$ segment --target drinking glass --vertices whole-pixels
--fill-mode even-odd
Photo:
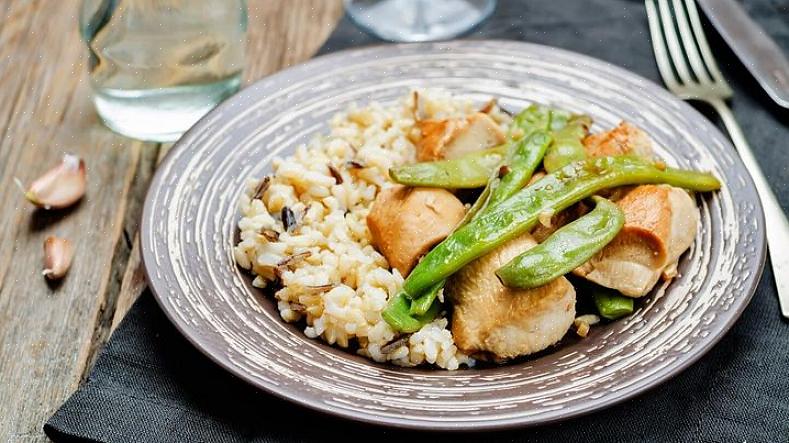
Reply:
[[[217,104],[238,90],[243,69],[247,22],[247,8],[245,0],[83,0],[80,15],[80,32],[89,49],[88,69],[96,110],[106,126],[119,133],[137,139],[165,142],[174,141]]]
[[[355,23],[367,31],[385,40],[400,42],[418,42],[449,39],[467,32],[489,17],[496,5],[496,0],[345,0],[346,10]]]

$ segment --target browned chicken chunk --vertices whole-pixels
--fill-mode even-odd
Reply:
[[[402,186],[397,186],[381,191],[376,198],[366,221],[372,236],[372,243],[384,256],[392,267],[397,269],[405,277],[421,257],[453,231],[465,214],[465,206],[451,193],[443,189],[433,188],[414,188]]]
[[[603,286],[615,289],[628,296],[641,297],[648,293],[661,277],[672,278],[676,273],[676,266],[680,255],[689,248],[695,237],[699,222],[699,211],[695,203],[688,193],[682,189],[664,185],[642,185],[633,189],[617,202],[625,215],[625,225],[613,241],[586,263],[575,270],[573,273]]]
[[[591,157],[623,155],[636,155],[650,159],[653,155],[652,142],[649,136],[641,129],[627,122],[621,122],[617,127],[611,130],[590,135],[584,138],[583,142],[587,155]]]
[[[559,341],[571,326],[575,316],[575,290],[566,278],[561,277],[542,287],[526,290],[505,288],[495,275],[495,271],[513,258],[537,243],[527,234],[510,241],[466,266],[448,280],[445,293],[453,303],[452,332],[456,344],[462,351],[470,354],[489,353],[502,360],[538,352]]]
[[[505,141],[505,135],[493,119],[485,113],[479,112],[468,117],[439,120],[421,120],[417,122],[417,126],[420,130],[422,135],[416,147],[418,161],[429,161],[456,158],[465,154],[495,146]]]

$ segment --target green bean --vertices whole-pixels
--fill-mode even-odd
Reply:
[[[506,200],[490,208],[456,231],[435,247],[420,261],[405,280],[401,292],[409,298],[414,298],[442,280],[448,277],[465,265],[535,226],[541,214],[558,212],[579,201],[590,196],[603,189],[626,185],[652,183],[664,183],[697,191],[719,190],[720,182],[712,174],[674,169],[633,157],[620,156],[616,157],[599,157],[573,163],[545,177]]]
[[[388,306],[381,314],[383,319],[394,329],[401,332],[416,332],[425,324],[430,322],[437,316],[441,309],[441,304],[435,299],[423,315],[412,315],[409,313],[411,302],[404,294],[398,294],[390,301]]]
[[[573,115],[568,112],[556,109],[550,109],[550,122],[547,129],[553,132],[559,131],[565,127],[568,123]]]
[[[409,314],[414,315],[422,315],[426,313],[432,305],[434,300],[436,300],[439,292],[443,289],[446,280],[443,280],[418,297],[413,299],[410,306]]]
[[[461,157],[454,159],[417,163],[391,168],[389,174],[393,181],[410,186],[433,187],[452,189],[478,188],[486,185],[492,171],[500,164],[508,150],[508,144],[503,144],[499,146],[467,154]]]
[[[586,154],[582,142],[583,137],[586,135],[588,127],[591,125],[591,118],[584,115],[573,115],[568,120],[564,127],[553,132],[553,142],[546,153],[544,160],[543,165],[547,172],[552,172],[573,162],[586,158]]]
[[[552,114],[554,110],[537,104],[533,104],[524,109],[514,117],[510,125],[507,138],[510,140],[517,140],[528,136],[531,131],[540,129],[545,130],[550,129]]]
[[[549,145],[552,141],[551,137],[546,131],[536,130],[516,143],[511,156],[506,163],[500,166],[499,173],[499,183],[492,189],[487,206],[493,206],[508,198],[526,185],[541,162]]]
[[[605,318],[611,320],[615,320],[624,316],[632,313],[634,309],[634,299],[622,295],[611,289],[602,287],[596,285],[592,291],[592,296],[596,307],[600,315]]]
[[[617,205],[601,197],[594,196],[596,206],[594,210],[557,230],[543,242],[516,257],[498,270],[496,274],[505,286],[519,288],[533,288],[541,286],[568,273],[588,260],[612,240],[624,225],[625,216]]]

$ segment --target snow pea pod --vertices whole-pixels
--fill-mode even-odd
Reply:
[[[388,173],[394,182],[409,186],[434,187],[452,189],[464,189],[481,187],[486,185],[491,173],[503,160],[509,147],[507,143],[495,147],[467,154],[461,157],[454,159],[417,163],[391,168]]]
[[[536,130],[516,143],[508,161],[501,165],[498,172],[499,178],[498,184],[492,189],[487,206],[491,207],[505,200],[524,187],[530,180],[534,172],[540,164],[552,140],[551,136],[543,130]]]
[[[559,111],[537,104],[532,104],[516,115],[510,125],[508,135],[508,140],[518,140],[529,135],[533,130],[546,130],[551,129],[551,123],[554,116]]]
[[[550,173],[573,162],[586,158],[586,154],[583,145],[582,140],[591,124],[591,118],[585,115],[573,115],[568,120],[564,127],[553,132],[553,142],[546,153],[543,165],[546,171]]]
[[[668,168],[663,164],[626,156],[594,158],[572,163],[545,177],[497,205],[493,206],[456,231],[435,247],[419,262],[406,279],[401,291],[407,297],[414,298],[442,280],[447,278],[465,265],[535,226],[541,214],[558,212],[581,200],[607,188],[636,184],[662,183],[697,191],[709,191],[719,189],[721,184],[712,174]]]
[[[434,319],[439,313],[441,309],[441,303],[437,300],[433,299],[430,304],[429,308],[421,315],[413,315],[409,313],[411,302],[404,294],[397,294],[389,303],[386,309],[381,313],[382,317],[390,326],[397,331],[409,333],[418,331],[421,327]]]
[[[438,293],[444,288],[445,280],[442,280],[440,283],[433,286],[427,291],[411,301],[409,312],[412,315],[423,315],[429,310],[432,305],[434,300],[438,297]]]
[[[611,320],[615,320],[624,316],[632,313],[634,309],[634,300],[631,298],[618,293],[612,289],[600,287],[596,287],[592,292],[592,296],[596,307],[600,315],[605,318]]]
[[[624,225],[625,217],[617,205],[604,198],[596,196],[592,198],[597,204],[592,211],[557,230],[543,242],[519,255],[496,271],[497,276],[505,286],[517,288],[533,288],[541,286],[570,272],[587,261],[613,239]]]

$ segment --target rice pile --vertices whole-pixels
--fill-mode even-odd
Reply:
[[[256,275],[253,284],[261,288],[273,285],[281,318],[288,322],[305,321],[305,335],[342,347],[358,344],[358,353],[379,362],[389,362],[403,366],[414,366],[426,363],[453,370],[462,365],[472,366],[475,361],[458,350],[453,340],[445,313],[410,336],[399,337],[380,316],[389,298],[396,296],[404,277],[389,267],[386,259],[371,246],[366,217],[379,190],[393,185],[387,176],[390,167],[415,161],[415,150],[412,141],[420,135],[414,127],[414,112],[421,118],[444,118],[470,114],[476,110],[471,101],[458,99],[442,90],[412,92],[390,108],[373,103],[364,108],[352,107],[332,119],[330,135],[316,137],[308,145],[298,147],[294,155],[273,160],[273,175],[262,180],[251,179],[240,203],[242,218],[239,222],[241,242],[233,249],[237,264]],[[282,222],[292,214],[295,223],[288,231]],[[492,116],[506,126],[507,117],[497,112]]]

